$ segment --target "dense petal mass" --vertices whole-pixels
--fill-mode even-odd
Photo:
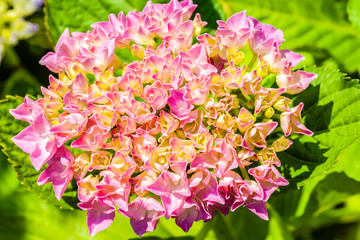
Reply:
[[[282,31],[246,15],[246,11],[235,14],[225,22],[219,21],[214,37],[207,33],[199,35],[206,24],[197,13],[192,21],[191,16],[196,6],[191,0],[173,0],[166,4],[154,4],[149,1],[141,12],[133,11],[110,15],[109,20],[92,24],[92,30],[85,33],[64,31],[57,43],[54,51],[45,55],[39,62],[58,75],[49,77],[50,87],[41,89],[44,96],[35,101],[28,97],[11,114],[17,119],[31,124],[11,140],[28,154],[36,170],[46,167],[38,179],[39,186],[52,181],[56,198],[60,199],[74,177],[77,184],[79,207],[87,212],[87,225],[92,236],[110,226],[117,212],[128,218],[136,234],[143,236],[146,232],[154,231],[161,217],[174,218],[176,224],[187,233],[195,221],[209,221],[217,210],[225,215],[241,206],[245,206],[261,218],[267,220],[266,202],[274,191],[288,183],[277,169],[282,164],[276,153],[290,148],[292,142],[286,138],[292,134],[313,134],[301,121],[302,103],[293,108],[292,100],[282,94],[295,94],[305,90],[317,74],[292,70],[303,58],[299,53],[278,49],[284,40]],[[274,75],[279,88],[266,88],[263,79]],[[118,59],[127,53],[129,58]],[[125,59],[137,59],[130,63]]]

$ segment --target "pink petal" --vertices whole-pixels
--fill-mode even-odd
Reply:
[[[265,203],[266,202],[253,200],[246,203],[245,202],[245,207],[246,207],[254,213],[261,218],[265,220],[269,220],[268,215]]]
[[[93,208],[89,210],[88,209],[87,218],[87,224],[89,231],[90,235],[93,236],[97,233],[109,227],[113,221],[115,216],[115,209],[112,208],[107,206],[101,207],[100,206],[97,208]]]
[[[21,104],[15,109],[10,109],[10,114],[15,118],[21,120],[26,121],[29,123],[33,123],[38,116],[43,112],[43,107],[38,103],[30,98],[26,96],[25,95],[24,101],[25,102]]]

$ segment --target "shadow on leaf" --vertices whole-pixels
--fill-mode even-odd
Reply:
[[[317,137],[318,135],[326,133],[330,131],[329,126],[334,103],[330,102],[324,105],[318,105],[320,90],[320,85],[314,86],[309,86],[309,88],[294,99],[294,107],[302,101],[304,104],[303,114],[305,126],[314,132],[314,136],[308,136],[302,135],[296,139],[292,139],[293,144],[287,151],[278,153],[278,156],[282,163],[281,169],[285,177],[289,181],[289,185],[280,189],[281,192],[286,192],[292,189],[298,188],[298,187],[315,178],[318,172],[314,173],[315,170],[320,166],[327,163],[330,148],[322,144]]]

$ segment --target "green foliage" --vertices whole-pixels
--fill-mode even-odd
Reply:
[[[0,100],[0,139],[1,145],[4,149],[4,151],[9,158],[9,160],[16,172],[17,176],[21,183],[38,193],[40,197],[46,200],[48,202],[61,207],[59,208],[70,209],[77,208],[77,188],[76,183],[70,184],[60,201],[56,200],[51,184],[47,184],[43,186],[37,185],[37,180],[41,172],[42,171],[37,172],[32,165],[28,154],[19,149],[10,139],[18,133],[28,125],[25,121],[16,120],[9,114],[9,109],[14,109],[23,102],[23,98],[19,97],[8,96],[5,100]]]
[[[271,207],[270,206],[269,211],[271,218],[269,221],[269,231],[266,240],[292,240],[293,238],[287,226],[282,218],[276,210],[275,208]]]
[[[353,195],[359,193],[360,186],[360,182],[358,182],[352,179],[347,177],[344,173],[332,173],[322,181],[321,181],[319,185],[316,189],[316,191],[318,202],[321,207],[313,215],[318,215],[328,209],[330,209],[339,204],[343,202],[348,198]]]
[[[7,93],[11,93],[15,95],[25,96],[26,94],[35,95],[39,94],[41,85],[40,84],[32,75],[28,73],[28,71],[22,68],[12,74],[7,80],[4,85],[2,89],[2,96],[5,96]]]
[[[360,30],[360,1],[358,0],[349,0],[348,4],[347,5],[347,12],[349,16],[349,19],[354,27],[358,30]]]
[[[358,138],[356,141],[347,148],[338,156],[338,160],[339,162],[336,167],[337,171],[341,171],[345,173],[348,177],[360,182],[360,163],[359,159],[360,153],[360,142]]]
[[[282,170],[285,174],[286,179],[290,181],[290,187],[298,187],[313,179],[322,175],[332,168],[337,161],[337,157],[343,149],[355,142],[360,137],[360,86],[358,80],[350,80],[345,78],[344,74],[335,70],[330,71],[323,68],[305,68],[309,72],[314,72],[318,74],[318,78],[312,82],[308,89],[295,97],[294,102],[294,107],[301,102],[305,103],[302,115],[305,119],[305,125],[314,132],[314,137],[304,136],[294,139],[294,144],[287,151],[277,154],[282,162]]]
[[[305,50],[311,52],[320,59],[325,59],[332,57],[343,66],[346,71],[353,72],[360,69],[360,63],[358,60],[360,57],[360,48],[356,47],[360,45],[360,31],[356,29],[348,22],[346,14],[346,1],[326,0],[294,0],[290,1],[286,0],[244,0],[240,1],[230,0],[225,1],[219,0],[223,5],[228,17],[235,13],[243,10],[247,10],[247,15],[252,16],[265,23],[271,24],[277,28],[282,29],[286,40],[282,47],[288,49],[295,51]],[[354,12],[353,18],[355,23],[355,15],[360,16],[353,8],[350,12]]]
[[[193,2],[198,5],[197,9],[195,9],[195,11],[200,13],[202,20],[208,21],[207,22],[206,28],[209,29],[216,29],[217,25],[216,21],[218,20],[222,20],[226,19],[226,14],[223,10],[221,5],[220,4],[217,0],[210,0],[212,1],[206,0],[194,0]]]
[[[213,32],[217,25],[215,20],[224,20],[233,14],[246,9],[247,14],[283,30],[285,39],[284,47],[303,54],[307,59],[298,68],[315,64],[326,66],[328,68],[305,68],[310,72],[316,72],[319,76],[308,89],[294,99],[294,105],[304,102],[303,116],[305,125],[315,133],[313,137],[303,136],[293,139],[294,145],[287,151],[278,155],[283,165],[282,171],[290,183],[290,187],[281,187],[281,192],[304,186],[299,190],[270,197],[268,208],[270,221],[264,221],[242,206],[227,217],[217,216],[208,223],[196,222],[188,233],[183,233],[175,224],[173,220],[162,219],[154,233],[147,233],[144,239],[194,239],[198,240],[229,239],[342,239],[347,240],[360,239],[360,156],[360,90],[358,81],[348,79],[344,74],[337,71],[338,67],[356,77],[355,71],[360,69],[360,0],[291,0],[210,0],[193,0],[199,6],[195,11],[201,13],[202,20],[207,21],[206,32]],[[16,108],[24,99],[18,97],[8,97],[0,102],[0,142],[7,156],[0,155],[0,239],[139,239],[132,230],[128,219],[118,215],[110,227],[93,237],[89,237],[86,225],[86,211],[59,210],[59,206],[66,209],[76,208],[76,183],[70,184],[61,202],[55,198],[51,183],[39,187],[36,182],[40,172],[34,170],[28,156],[12,143],[11,138],[28,125],[24,122],[13,119],[8,110]],[[127,12],[134,9],[141,10],[147,0],[93,0],[65,1],[45,0],[45,7],[47,32],[54,44],[67,26],[72,31],[88,31],[92,23],[107,20],[109,13]],[[22,47],[18,49],[7,49],[0,70],[0,84],[2,97],[8,94],[39,94],[39,81],[46,85],[48,72],[41,68],[36,70],[29,63],[35,63],[39,60],[29,59],[32,54],[43,55],[41,48],[49,45],[39,31],[40,36],[30,39],[25,47],[31,50],[24,52]],[[116,52],[124,62],[132,61],[127,51]],[[36,22],[41,23],[43,15],[39,14]],[[15,175],[20,181],[14,181]]]

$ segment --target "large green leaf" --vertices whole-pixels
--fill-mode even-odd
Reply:
[[[347,148],[338,156],[338,160],[339,162],[337,167],[337,171],[342,171],[349,177],[359,182],[360,182],[360,142],[358,138],[356,141]]]
[[[358,60],[360,57],[360,48],[356,47],[360,45],[360,31],[356,29],[348,22],[346,14],[346,1],[326,0],[251,0],[244,0],[238,1],[232,0],[220,1],[229,16],[235,13],[243,10],[247,10],[247,15],[252,16],[265,23],[271,24],[277,28],[283,30],[286,41],[283,44],[283,48],[287,48],[293,50],[314,50],[319,49],[323,51],[325,55],[328,54],[339,62],[348,71],[353,72],[360,69],[360,63]],[[313,54],[317,54],[316,50]]]
[[[354,27],[358,30],[360,30],[360,1],[358,0],[349,0],[347,6],[347,12],[349,16],[349,19]]]
[[[314,214],[315,216],[320,214],[328,209],[330,209],[339,204],[341,204],[348,198],[354,195],[359,193],[360,186],[360,182],[358,182],[348,177],[343,173],[333,173],[328,176],[322,181],[321,181],[316,189],[317,196],[319,208]]]
[[[69,209],[77,208],[77,188],[76,183],[70,183],[60,202],[55,197],[51,183],[43,186],[37,185],[37,180],[41,172],[42,171],[36,171],[32,165],[28,154],[25,153],[12,142],[11,138],[27,126],[27,122],[17,120],[12,117],[9,112],[9,109],[14,109],[23,102],[23,98],[19,97],[8,96],[5,100],[0,100],[0,143],[4,150],[17,174],[17,177],[21,183],[25,185],[39,194],[41,198],[45,199],[48,202],[60,206],[60,208]]]
[[[306,71],[310,72],[314,72],[318,74],[318,78],[312,82],[308,89],[294,98],[294,105],[298,105],[301,102],[305,103],[302,115],[305,119],[305,125],[314,132],[314,136],[303,136],[293,139],[294,143],[287,151],[279,153],[279,157],[282,162],[282,170],[286,177],[290,182],[290,188],[294,187],[298,187],[313,179],[322,175],[332,168],[337,161],[337,157],[343,149],[355,142],[360,136],[360,86],[358,80],[350,80],[345,78],[344,74],[334,70],[327,70],[324,68],[307,68]]]

